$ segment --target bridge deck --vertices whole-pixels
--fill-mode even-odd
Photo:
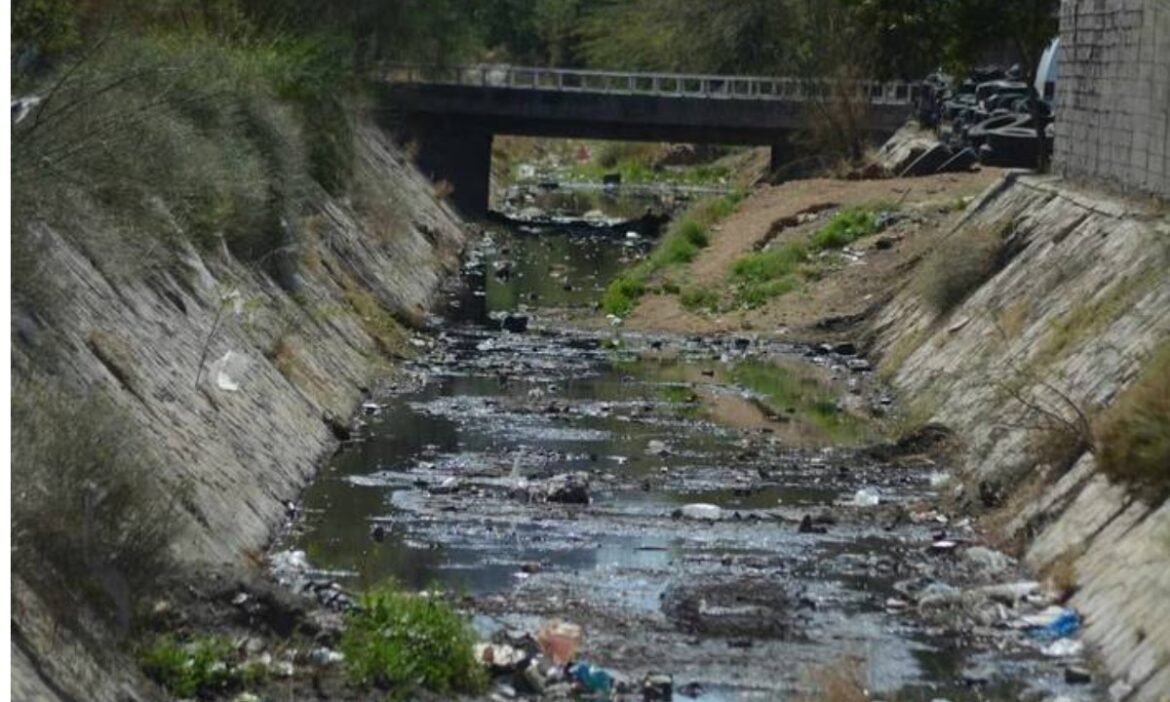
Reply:
[[[667,97],[748,100],[806,101],[811,99],[840,98],[850,92],[874,105],[911,105],[917,96],[918,85],[904,82],[857,81],[846,84],[835,81],[776,77],[630,72],[488,65],[453,66],[393,65],[384,72],[385,81],[392,84],[454,85],[471,87],[504,88],[566,92]]]

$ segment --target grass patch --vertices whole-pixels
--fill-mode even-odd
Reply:
[[[730,278],[732,283],[737,304],[750,309],[762,306],[770,299],[784,295],[800,286],[802,281],[801,266],[808,261],[808,249],[800,242],[790,242],[783,245],[770,248],[764,251],[748,254],[737,259],[732,266]]]
[[[731,214],[743,198],[743,193],[736,192],[698,203],[672,222],[665,235],[647,258],[622,273],[608,285],[601,299],[601,307],[606,313],[622,316],[627,315],[649,288],[649,279],[658,271],[692,262],[710,242],[710,229],[713,224]]]
[[[1079,341],[1097,336],[1104,328],[1118,319],[1135,301],[1136,294],[1147,289],[1165,270],[1157,266],[1151,268],[1143,275],[1126,278],[1115,283],[1102,295],[1075,305],[1063,315],[1052,321],[1036,357],[1031,363],[1037,365],[1045,365],[1058,359]]]
[[[177,698],[208,697],[217,696],[262,682],[268,672],[262,664],[237,666],[232,645],[226,638],[215,636],[199,636],[181,644],[174,636],[161,636],[143,650],[140,657],[142,669],[148,676]]]
[[[1163,342],[1150,359],[1138,379],[1120,395],[1116,401],[1101,417],[1095,431],[1097,447],[1096,458],[1101,469],[1114,480],[1130,484],[1155,505],[1170,495],[1170,342]]]
[[[767,403],[777,414],[805,422],[818,429],[834,442],[851,443],[859,441],[869,433],[863,420],[841,409],[836,402],[836,396],[829,384],[809,370],[783,364],[758,361],[746,361],[734,365],[730,375],[732,381],[763,397]]]
[[[598,147],[596,156],[591,162],[574,164],[569,171],[569,177],[574,180],[599,181],[606,175],[616,173],[620,175],[623,183],[640,183],[667,182],[697,185],[722,183],[730,176],[730,171],[725,165],[709,163],[686,166],[656,167],[655,163],[662,152],[662,144],[635,142],[605,142]]]
[[[916,278],[916,283],[922,299],[939,315],[948,313],[960,304],[972,293],[995,274],[1001,264],[1000,260],[1008,230],[1000,228],[974,227],[956,232],[940,243],[925,261]]]
[[[819,280],[837,263],[835,255],[821,253],[838,249],[879,231],[881,227],[880,219],[883,214],[897,210],[895,206],[878,203],[845,209],[835,215],[805,241],[791,241],[741,256],[733,264],[729,275],[737,306],[749,309],[761,307],[771,300],[797,290],[806,280]]]
[[[444,602],[403,592],[392,586],[380,586],[367,592],[361,599],[359,608],[348,615],[339,648],[346,658],[347,670],[354,681],[363,685],[375,684],[390,690],[392,697],[406,696],[417,686],[442,694],[455,693],[476,693],[486,688],[487,674],[474,659],[472,648],[475,639],[465,619]]]
[[[718,310],[721,301],[719,294],[710,288],[702,287],[692,287],[681,291],[679,294],[681,304],[690,311],[695,312],[712,312]]]
[[[870,205],[846,208],[832,216],[829,221],[815,232],[810,239],[810,247],[816,250],[839,249],[849,245],[860,239],[880,232],[882,215],[897,210],[897,206],[879,203]]]

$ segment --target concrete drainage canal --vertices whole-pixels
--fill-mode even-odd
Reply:
[[[795,698],[826,672],[856,674],[876,699],[1046,699],[1065,690],[1064,666],[986,609],[1043,610],[1024,583],[1004,597],[968,598],[973,583],[1002,587],[1020,578],[1012,561],[970,557],[962,542],[971,532],[933,512],[939,466],[906,458],[910,450],[887,443],[881,452],[862,448],[879,440],[864,427],[842,433],[799,407],[777,407],[741,383],[766,363],[781,363],[803,381],[818,377],[857,406],[884,409],[890,401],[843,349],[813,348],[748,337],[690,337],[580,330],[563,322],[568,307],[591,308],[610,278],[649,248],[648,235],[548,224],[496,225],[469,259],[463,288],[453,294],[425,352],[409,366],[411,380],[366,403],[356,431],[304,495],[299,520],[278,547],[277,561],[301,563],[288,550],[301,550],[311,569],[280,575],[306,591],[351,593],[388,577],[411,589],[443,590],[472,620],[480,639],[523,648],[532,635],[556,620],[583,628],[577,660],[587,661],[631,689],[630,699],[766,700]],[[567,693],[556,670],[497,667],[494,696],[538,699]]]

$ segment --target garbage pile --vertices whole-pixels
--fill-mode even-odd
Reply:
[[[1053,140],[1053,109],[1023,77],[1019,65],[1005,70],[999,67],[976,69],[961,82],[941,72],[933,73],[923,81],[916,107],[916,119],[924,127],[934,130],[938,142],[900,164],[895,175],[905,177],[971,169],[975,164],[1012,168],[1037,168],[1041,156],[1051,155]]]
[[[637,686],[620,674],[579,659],[577,655],[583,636],[582,628],[576,624],[560,621],[550,621],[542,625],[535,635],[520,631],[501,631],[488,643],[477,644],[474,653],[477,660],[486,667],[494,679],[497,693],[509,698],[535,696],[547,699],[639,699],[645,702],[665,702],[673,699],[673,678],[663,674],[649,674]]]

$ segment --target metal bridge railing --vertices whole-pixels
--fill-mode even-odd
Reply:
[[[442,84],[483,87],[674,97],[799,101],[840,96],[840,91],[834,81],[770,77],[630,72],[522,67],[507,65],[452,66],[392,65],[385,68],[384,79],[391,83]],[[850,90],[857,90],[861,97],[876,105],[908,105],[913,103],[918,93],[918,85],[904,82],[861,81],[850,85]]]

